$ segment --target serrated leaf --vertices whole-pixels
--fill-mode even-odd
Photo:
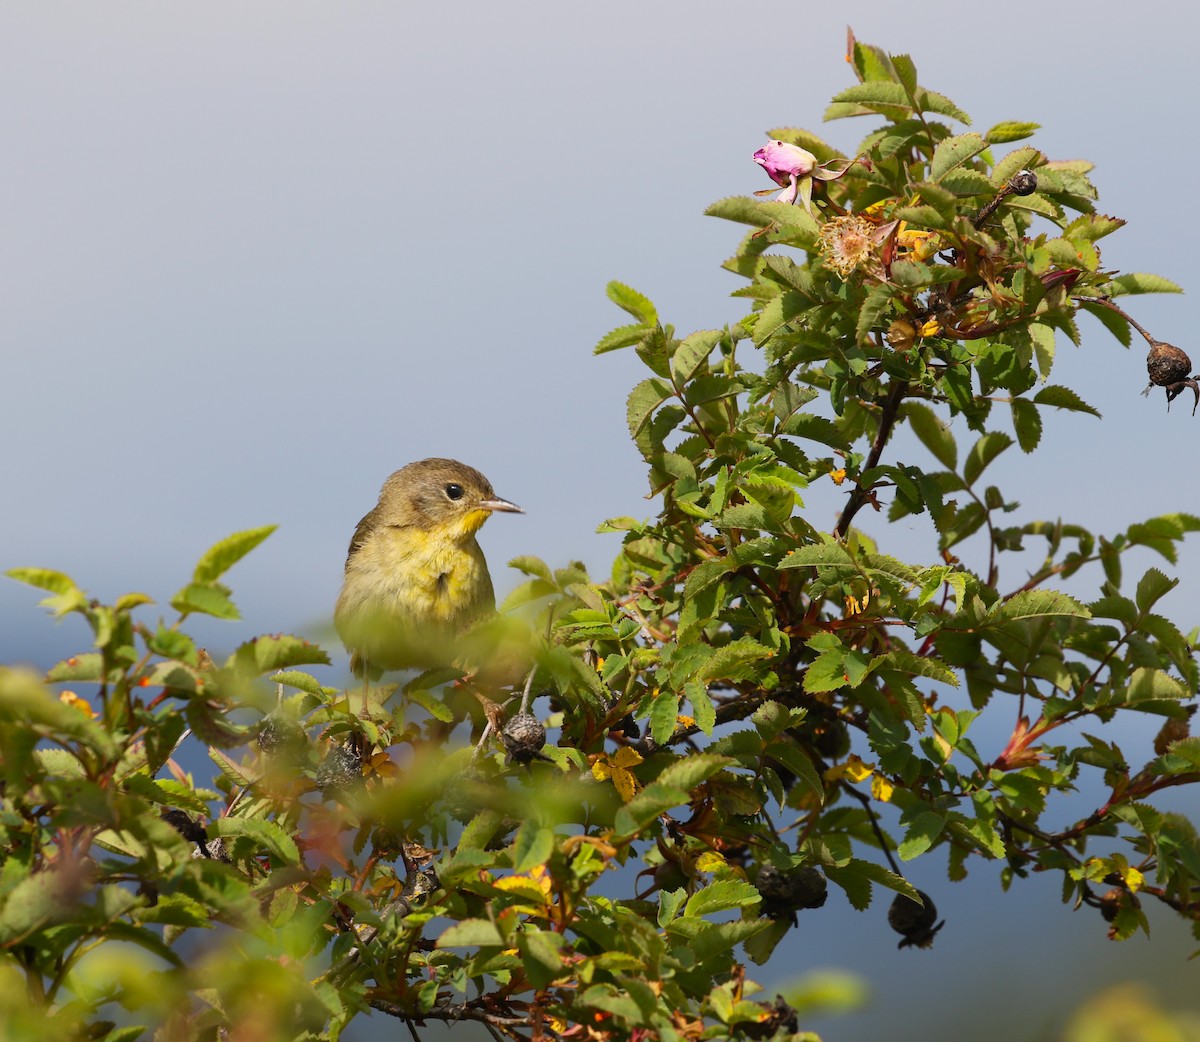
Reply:
[[[466,919],[452,925],[439,936],[435,943],[436,948],[475,947],[503,947],[506,943],[495,924],[487,919]]]
[[[1040,128],[1040,124],[1031,122],[1013,121],[1001,121],[988,130],[985,136],[988,144],[1000,144],[1020,140],[1031,136]]]
[[[1080,398],[1074,391],[1067,387],[1058,385],[1048,385],[1040,390],[1032,399],[1035,403],[1073,411],[1088,413],[1100,418],[1100,412]]]
[[[233,603],[226,588],[218,583],[204,584],[192,582],[182,589],[171,600],[171,606],[182,614],[201,613],[228,620],[236,620],[240,618],[240,612]]]
[[[627,397],[627,421],[631,437],[636,438],[649,421],[657,408],[672,395],[671,389],[664,381],[654,378],[648,378],[636,385]]]
[[[4,574],[8,577],[20,582],[60,595],[66,595],[81,592],[72,579],[64,573],[49,569],[29,567],[15,567],[7,570]]]
[[[593,354],[598,355],[623,348],[636,345],[644,338],[651,327],[640,324],[622,326],[611,330],[602,337],[593,348]]]
[[[513,841],[513,870],[518,873],[528,873],[538,866],[546,863],[553,852],[555,836],[553,829],[541,825],[530,819],[526,819],[519,827]]]
[[[1013,398],[1010,404],[1014,428],[1021,449],[1027,454],[1033,452],[1041,440],[1042,432],[1042,422],[1037,406],[1027,399]]]
[[[259,819],[222,817],[217,819],[210,824],[209,829],[214,836],[225,838],[249,838],[287,865],[299,864],[300,858],[299,852],[293,839],[278,825],[271,821]]]
[[[945,827],[946,821],[943,815],[928,810],[918,815],[909,826],[904,838],[898,846],[897,853],[901,860],[908,861],[927,851],[941,834]]]
[[[677,385],[681,387],[692,379],[724,335],[723,330],[703,330],[691,334],[679,343],[671,357],[670,366]]]
[[[618,281],[614,280],[609,282],[606,288],[606,293],[609,299],[644,325],[654,325],[658,321],[656,309],[649,299],[636,290]]]
[[[856,325],[856,337],[859,344],[869,344],[871,333],[881,328],[883,317],[894,297],[894,289],[889,285],[879,285],[870,290],[859,309]]]
[[[982,136],[975,133],[967,133],[944,139],[937,145],[931,161],[929,179],[935,183],[941,180],[946,174],[968,162],[988,147]]]
[[[614,830],[619,838],[634,836],[661,814],[674,808],[689,803],[689,794],[680,789],[655,782],[648,785],[635,795],[630,801],[620,808],[614,818]]]
[[[772,218],[754,198],[746,196],[734,196],[715,201],[705,209],[703,214],[757,227],[764,227],[772,223]]]
[[[258,637],[239,646],[225,665],[247,673],[256,675],[303,665],[330,665],[330,660],[327,653],[320,647],[298,637],[282,634],[272,634]]]
[[[845,668],[845,650],[829,650],[821,653],[805,670],[802,685],[804,692],[816,694],[836,690],[849,684]]]
[[[234,533],[210,547],[201,557],[196,566],[193,576],[193,582],[197,584],[213,583],[231,567],[258,546],[277,529],[278,525],[268,525],[257,528]]]
[[[1179,580],[1169,578],[1157,568],[1151,568],[1143,576],[1138,584],[1136,594],[1136,601],[1138,609],[1145,614],[1163,596],[1178,585]]]
[[[1149,273],[1129,273],[1115,277],[1110,284],[1110,296],[1153,293],[1183,293],[1182,287],[1172,281],[1161,276]]]
[[[727,880],[717,881],[698,891],[689,898],[684,910],[684,917],[698,917],[730,909],[746,907],[759,901],[760,895],[757,889],[749,883],[741,880]]]
[[[920,403],[911,401],[904,404],[904,412],[912,429],[922,443],[943,466],[952,471],[957,470],[957,444],[947,425],[928,407]]]
[[[750,672],[749,668],[752,663],[775,657],[776,651],[748,637],[743,637],[726,645],[715,649],[697,672],[696,679],[703,681],[725,680],[735,681],[747,678]]]
[[[998,601],[989,612],[989,616],[1007,621],[1023,620],[1048,616],[1066,616],[1082,618],[1090,618],[1090,611],[1080,603],[1062,592],[1047,590],[1029,590],[1018,593],[1006,601]]]
[[[666,768],[655,781],[659,784],[670,787],[688,794],[698,785],[717,774],[725,767],[736,762],[734,758],[707,753],[694,753],[678,760]]]
[[[1004,451],[1013,444],[1013,438],[1001,432],[987,432],[973,446],[964,463],[963,476],[967,486],[973,485],[986,468],[992,462]]]
[[[829,565],[855,567],[855,561],[842,545],[835,543],[824,543],[802,547],[788,553],[779,564],[779,569]]]

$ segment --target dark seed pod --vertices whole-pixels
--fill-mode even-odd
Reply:
[[[788,870],[781,870],[768,862],[759,868],[755,884],[763,899],[762,913],[771,918],[796,920],[795,911],[802,909],[813,909],[821,907],[827,899],[827,881],[821,872],[809,866],[802,866]]]
[[[924,891],[917,891],[923,903],[919,903],[901,894],[896,896],[888,912],[888,922],[892,929],[901,934],[903,938],[899,943],[898,948],[913,946],[924,948],[931,947],[934,937],[944,925],[944,921],[935,925],[938,913],[932,900]]]
[[[507,753],[507,761],[528,765],[534,758],[547,759],[539,753],[546,741],[546,731],[544,726],[534,715],[519,711],[507,722],[501,737]]]
[[[1105,921],[1110,923],[1114,922],[1120,911],[1125,898],[1126,891],[1118,887],[1114,887],[1106,892],[1100,899],[1100,908],[1101,914]]]
[[[1027,196],[1033,193],[1038,188],[1038,177],[1030,170],[1021,170],[1011,178],[1009,183],[1014,194],[1021,196]]]
[[[331,748],[316,771],[315,781],[324,796],[329,797],[339,795],[362,782],[362,759],[360,753],[350,745],[341,745]]]
[[[256,740],[259,747],[266,756],[282,758],[292,762],[300,759],[307,744],[307,737],[302,729],[292,720],[273,712],[262,719],[257,729]]]
[[[1189,376],[1191,369],[1191,360],[1185,351],[1166,342],[1152,340],[1147,359],[1147,370],[1151,383],[1142,394],[1147,396],[1156,385],[1165,388],[1169,407],[1171,402],[1187,388],[1192,389],[1195,396],[1193,415],[1200,404],[1200,384],[1195,376]]]

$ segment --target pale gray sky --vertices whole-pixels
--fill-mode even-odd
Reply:
[[[332,610],[348,537],[390,470],[424,455],[454,455],[480,468],[529,515],[495,519],[482,535],[501,592],[515,582],[502,563],[519,552],[606,568],[615,544],[592,534],[604,516],[650,513],[642,469],[625,433],[624,394],[642,376],[632,353],[593,359],[590,347],[623,317],[603,296],[610,277],[635,285],[685,332],[737,318],[736,279],[719,269],[742,231],[700,214],[709,201],[769,186],[750,158],[771,126],[804,125],[850,151],[871,125],[861,120],[820,125],[828,96],[853,81],[843,58],[846,20],[862,40],[914,55],[924,84],[949,95],[984,129],[1005,118],[1042,122],[1035,143],[1055,157],[1093,159],[1104,210],[1131,222],[1102,245],[1108,267],[1154,271],[1196,286],[1192,69],[1195,16],[1161,0],[1138,3],[759,5],[705,2],[438,4],[248,0],[242,3],[6,3],[0,7],[0,279],[3,283],[0,564],[59,567],[102,598],[136,587],[164,600],[185,581],[199,552],[230,531],[276,521],[282,529],[229,576],[247,622],[211,628],[217,648],[256,632],[320,626]],[[1061,345],[1055,380],[1077,387],[1106,419],[1064,415],[1047,424],[1051,448],[1029,460],[1013,451],[994,468],[1003,488],[1027,506],[1023,518],[1063,516],[1108,532],[1168,510],[1200,511],[1192,465],[1200,427],[1181,398],[1168,416],[1162,394],[1143,400],[1144,350],[1126,351],[1086,317],[1084,350]],[[952,989],[980,947],[1006,959],[1056,952],[1073,930],[1099,947],[1095,982],[1136,972],[1143,942],[1105,947],[1100,924],[1056,906],[1024,920],[1019,892],[975,930],[947,927],[933,953],[895,953],[887,932],[842,908],[850,928],[821,936],[818,959],[894,977],[881,999],[936,977]],[[53,630],[23,586],[0,583],[0,660],[43,659],[83,643],[75,622]],[[1134,300],[1132,310],[1157,335],[1197,354],[1189,299]],[[890,1038],[919,1038],[931,1020],[833,1022],[830,1039],[889,1027]],[[1200,614],[1196,584],[1166,602],[1185,631]],[[892,552],[933,559],[920,526],[901,530]],[[1021,986],[1037,989],[1047,972],[1026,958]],[[829,525],[837,504],[824,500],[813,522]],[[1006,1034],[1034,1038],[1037,1021]],[[1194,546],[1179,571],[1196,574]],[[953,912],[957,887],[937,902]],[[973,902],[999,893],[990,880]]]

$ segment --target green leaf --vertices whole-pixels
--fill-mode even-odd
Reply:
[[[830,110],[836,110],[836,105],[847,104],[861,106],[873,111],[882,111],[884,115],[893,114],[905,115],[913,111],[907,93],[903,86],[898,83],[886,81],[871,81],[852,86],[835,95],[825,118],[830,119]]]
[[[943,815],[930,811],[926,811],[917,815],[909,826],[904,839],[899,845],[897,852],[901,860],[908,861],[927,851],[944,830],[946,821]]]
[[[690,797],[688,793],[680,789],[655,782],[648,785],[618,811],[614,819],[614,828],[618,837],[632,837],[661,814],[671,809],[688,803]]]
[[[724,680],[734,681],[748,678],[753,672],[750,668],[753,663],[775,657],[776,651],[748,637],[742,637],[737,640],[715,649],[696,674],[696,679],[703,681]]]
[[[560,950],[565,942],[564,937],[545,930],[525,929],[516,934],[517,947],[522,959],[522,967],[531,984],[536,988],[545,988],[556,978],[562,975],[564,965]]]
[[[553,851],[555,836],[553,829],[540,825],[530,819],[526,819],[519,827],[513,841],[513,870],[518,873],[527,873],[537,866],[547,863]]]
[[[734,758],[707,753],[693,753],[678,760],[666,768],[656,780],[657,784],[667,786],[689,794],[695,787],[717,774],[725,767],[735,762]]]
[[[677,387],[681,387],[695,376],[714,348],[724,335],[723,330],[706,330],[693,333],[680,342],[672,355],[670,363],[672,375],[675,379]]]
[[[921,442],[943,466],[952,471],[957,470],[957,446],[948,424],[944,423],[929,407],[917,402],[910,401],[904,404],[903,410],[909,421],[910,426]]]
[[[82,593],[72,579],[64,573],[48,569],[28,567],[15,567],[7,570],[4,574],[17,581],[60,595]]]
[[[235,838],[245,837],[252,840],[287,865],[298,865],[301,857],[294,841],[278,824],[262,819],[222,817],[215,820],[208,827],[214,837]]]
[[[666,744],[674,733],[676,726],[679,707],[679,696],[671,690],[663,690],[656,695],[653,701],[649,718],[651,735],[657,744]]]
[[[659,890],[659,910],[657,919],[659,927],[664,927],[676,918],[687,896],[686,891],[682,888],[672,891]]]
[[[225,665],[250,674],[257,675],[301,665],[330,665],[330,660],[327,653],[320,647],[298,637],[282,634],[273,634],[258,637],[239,646]]]
[[[452,925],[440,935],[435,943],[435,948],[474,947],[503,947],[506,943],[495,924],[485,919],[466,919]]]
[[[989,612],[990,617],[1007,621],[1023,620],[1048,616],[1068,616],[1082,618],[1090,618],[1090,613],[1087,608],[1072,598],[1058,591],[1035,589],[1018,593],[1006,601],[998,601]]]
[[[707,216],[712,216],[757,227],[765,227],[772,223],[772,218],[756,199],[746,196],[736,196],[722,199],[708,206],[703,213]]]
[[[985,136],[988,144],[1000,144],[1020,140],[1031,136],[1040,128],[1040,124],[1031,122],[1011,121],[1001,121],[988,130]]]
[[[1152,606],[1167,593],[1178,585],[1179,579],[1171,579],[1156,568],[1150,568],[1139,581],[1136,593],[1136,601],[1138,609],[1143,613],[1149,611]]]
[[[883,317],[893,299],[894,291],[890,285],[879,285],[870,290],[859,309],[856,326],[856,336],[858,344],[866,344],[870,342],[871,333],[882,327]]]
[[[824,543],[802,547],[788,553],[780,563],[778,567],[782,569],[812,566],[830,565],[856,567],[854,560],[845,548],[837,543]]]
[[[638,344],[646,335],[650,327],[643,325],[625,325],[611,330],[601,338],[593,348],[593,354],[598,355]]]
[[[649,299],[631,287],[614,280],[609,282],[606,288],[607,295],[611,301],[631,315],[641,323],[645,325],[654,325],[658,321],[656,309]]]
[[[1037,406],[1028,400],[1014,397],[1010,403],[1014,427],[1021,449],[1027,454],[1033,452],[1041,440],[1042,432],[1042,422]]]
[[[178,592],[170,602],[174,609],[184,615],[195,613],[201,613],[228,620],[236,620],[240,618],[240,613],[230,598],[228,590],[219,583],[204,584],[190,583]]]
[[[1035,403],[1072,411],[1088,413],[1100,419],[1101,413],[1080,398],[1074,391],[1067,387],[1058,385],[1048,385],[1040,390],[1032,399]]]
[[[231,567],[259,545],[277,529],[278,525],[269,525],[235,533],[215,544],[204,553],[197,564],[193,576],[193,583],[199,584],[213,583]]]
[[[1110,284],[1109,296],[1114,296],[1151,293],[1183,293],[1182,287],[1172,281],[1160,276],[1148,273],[1128,273],[1114,278]]]
[[[934,152],[930,166],[930,180],[936,183],[949,172],[968,162],[985,149],[988,145],[981,136],[975,133],[967,133],[945,139],[939,143]]]
[[[728,879],[716,881],[693,894],[687,902],[684,913],[685,917],[698,917],[729,909],[743,908],[760,901],[760,894],[754,886],[745,881]]]
[[[1013,444],[1013,438],[1001,432],[987,432],[973,446],[964,463],[963,476],[967,486],[973,485],[989,464],[1004,451]]]
[[[849,683],[846,673],[845,664],[845,650],[832,650],[821,653],[805,670],[802,685],[804,691],[812,694],[833,691],[845,686]]]
[[[654,378],[647,378],[634,387],[627,398],[627,421],[631,437],[636,438],[649,421],[655,411],[672,393],[671,388],[661,380]]]

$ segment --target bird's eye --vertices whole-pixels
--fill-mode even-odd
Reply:
[[[464,490],[462,486],[456,483],[450,483],[445,486],[445,493],[450,500],[456,501],[462,498],[464,494]]]

